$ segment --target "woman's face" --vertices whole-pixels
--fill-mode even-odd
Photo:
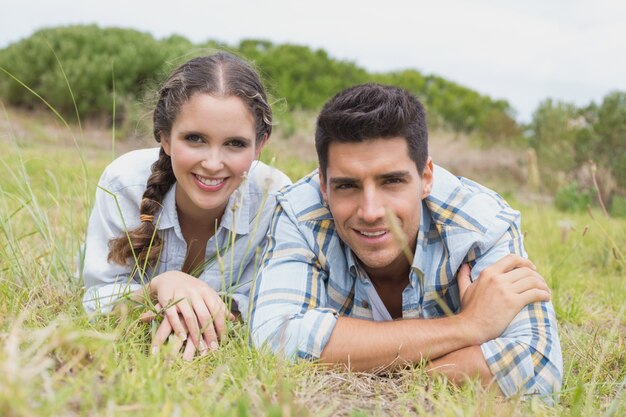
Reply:
[[[214,219],[221,216],[231,195],[241,183],[244,175],[258,156],[265,139],[257,146],[255,142],[256,135],[255,122],[251,112],[241,99],[235,96],[223,97],[215,97],[205,93],[197,93],[181,106],[179,113],[173,124],[169,137],[162,137],[162,144],[165,151],[171,158],[173,171],[177,181],[176,198],[177,208],[185,217]]]

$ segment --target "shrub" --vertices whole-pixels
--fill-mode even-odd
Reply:
[[[558,210],[574,212],[586,210],[593,200],[593,192],[590,190],[583,189],[576,183],[571,183],[558,189],[555,195],[554,203]]]
[[[359,83],[378,82],[401,86],[419,96],[428,108],[430,126],[446,126],[458,132],[480,131],[491,140],[497,141],[517,131],[508,102],[496,100],[438,76],[426,75],[412,69],[387,73],[371,73],[349,61],[334,59],[324,50],[289,44],[276,44],[263,40],[244,40],[235,48],[212,40],[195,45],[185,38],[177,35],[158,41],[149,34],[129,29],[101,28],[95,25],[77,25],[39,30],[28,38],[0,50],[0,67],[12,74],[39,94],[66,117],[74,115],[74,105],[67,83],[71,86],[79,113],[83,116],[110,115],[112,111],[114,85],[117,105],[116,116],[121,118],[134,111],[128,108],[142,98],[145,91],[153,91],[157,83],[175,66],[195,56],[221,50],[227,50],[241,55],[256,64],[272,96],[286,100],[289,110],[302,109],[316,111],[331,97],[342,89]],[[40,105],[39,99],[5,74],[0,73],[0,95],[11,104],[29,107]],[[67,77],[65,82],[61,65]]]
[[[621,187],[626,188],[626,92],[615,91],[605,96],[600,106],[590,105],[584,112],[587,124],[586,128],[579,133],[577,151],[579,160],[584,161],[588,159],[594,159],[597,163],[608,167]]]
[[[610,214],[614,217],[622,217],[626,218],[626,197],[615,195],[612,200],[610,208]]]
[[[162,42],[155,40],[151,35],[128,29],[108,28],[104,29],[94,25],[84,26],[72,26],[39,30],[31,36],[0,51],[0,66],[12,74],[39,94],[59,111],[67,116],[74,114],[74,104],[62,71],[64,71],[72,90],[79,113],[86,116],[105,114],[110,114],[113,104],[113,83],[117,97],[139,97],[146,81],[160,76],[162,67],[168,59],[180,54],[192,44],[180,37],[168,39]],[[0,82],[0,93],[11,104],[32,107],[39,104],[39,99],[26,91],[23,87],[9,77],[1,77]]]

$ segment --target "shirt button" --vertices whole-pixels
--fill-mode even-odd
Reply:
[[[368,302],[364,300],[361,303],[362,307],[366,309],[369,309],[370,306]]]

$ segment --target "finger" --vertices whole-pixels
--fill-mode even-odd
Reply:
[[[551,293],[550,289],[546,283],[541,277],[537,276],[527,276],[518,280],[511,285],[512,289],[515,293],[520,294],[527,291],[534,289],[538,289],[546,292]]]
[[[143,313],[139,316],[139,320],[145,323],[149,323],[153,321],[156,317],[156,313],[155,313],[152,311],[148,311]]]
[[[185,346],[182,357],[184,361],[189,361],[193,360],[194,357],[196,352],[196,347],[192,341],[191,340],[187,340]]]
[[[471,277],[470,272],[471,272],[470,268],[468,264],[462,264],[457,274],[457,281],[459,288],[460,297],[462,300],[464,296],[467,289],[471,283]]]
[[[164,319],[159,326],[153,338],[152,342],[151,353],[156,354],[160,348],[167,339],[170,334],[172,334],[172,328],[168,318],[164,318]]]
[[[190,337],[195,345],[198,345],[199,341],[200,328],[198,324],[198,319],[189,299],[181,301],[178,305],[179,310],[183,317]]]
[[[221,298],[216,294],[207,294],[205,297],[205,302],[211,314],[213,322],[213,327],[217,337],[221,339],[225,335],[226,331],[226,323],[225,323],[227,315],[226,308]]]
[[[148,323],[155,319],[160,312],[161,308],[161,307],[160,303],[156,303],[154,306],[154,311],[148,311],[141,314],[139,318],[142,321]]]
[[[533,263],[529,260],[518,255],[514,254],[509,254],[492,265],[484,269],[483,272],[485,274],[492,275],[496,275],[508,272],[514,269],[525,267],[536,269]]]
[[[177,304],[177,306],[172,306],[165,311],[165,315],[169,321],[174,333],[182,340],[186,340],[187,336],[187,332],[180,319],[177,309],[178,304],[179,305],[184,303],[184,300]]]
[[[526,291],[520,295],[520,300],[522,304],[522,307],[535,302],[546,301],[544,302],[550,301],[551,297],[550,293],[540,289],[533,288],[533,289]]]
[[[198,337],[199,342],[197,348],[201,354],[206,352],[208,349],[208,344],[217,339],[217,337],[213,328],[213,319],[206,304],[202,298],[195,298],[193,301],[193,308],[198,320],[200,327]]]
[[[536,278],[540,280],[544,280],[538,273],[531,269],[527,267],[521,267],[501,274],[497,279],[505,280],[509,283],[512,284],[520,280],[525,279],[531,277]]]
[[[175,334],[171,333],[168,338],[168,351],[172,354],[176,354],[180,351],[182,346],[184,342],[180,337]]]
[[[217,350],[219,346],[218,339],[218,335],[214,326],[214,319],[211,315],[211,318],[206,326],[202,328],[202,332],[205,344],[204,345],[199,348],[207,348],[207,350]]]

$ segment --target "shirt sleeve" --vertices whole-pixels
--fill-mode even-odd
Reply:
[[[537,302],[524,307],[500,336],[481,345],[482,352],[490,369],[503,393],[508,397],[519,393],[540,395],[550,401],[549,396],[560,390],[563,370],[562,357],[555,313],[551,302]],[[511,224],[507,231],[496,244],[477,258],[472,271],[472,276],[477,277],[482,270],[510,253],[516,253],[526,257],[519,228],[519,216]]]
[[[252,293],[252,308],[250,321],[251,333],[251,343],[257,347],[267,346],[273,351],[290,359],[300,358],[313,359],[319,358],[337,322],[337,313],[335,309],[320,307],[326,304],[326,286],[327,272],[322,269],[315,253],[297,226],[279,204],[275,210],[268,234],[268,247]]]
[[[236,287],[232,295],[232,299],[236,303],[236,307],[244,321],[249,322],[250,310],[249,300],[251,285],[259,269],[267,244],[267,232],[277,204],[276,192],[286,186],[291,184],[291,180],[281,171],[256,160],[252,171],[251,179],[262,192],[259,198],[259,206],[251,219],[248,241],[240,267],[242,271],[238,277]]]
[[[127,231],[121,213],[137,213],[137,219],[139,210],[136,204],[128,199],[121,196],[117,196],[98,187],[96,191],[94,206],[89,220],[85,248],[82,274],[86,289],[83,299],[83,306],[88,314],[110,312],[115,302],[125,295],[141,287],[141,284],[130,277],[131,271],[129,267],[107,261],[109,251],[108,242],[112,239],[123,235]],[[129,229],[137,225],[126,224]]]

